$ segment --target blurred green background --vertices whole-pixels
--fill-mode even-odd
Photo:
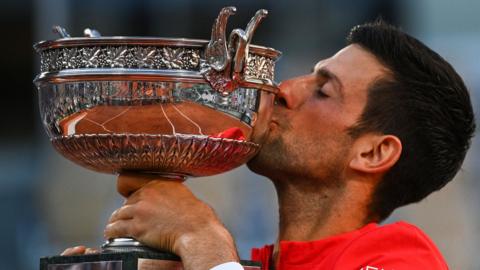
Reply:
[[[101,245],[103,227],[111,212],[122,204],[122,199],[116,192],[114,176],[94,173],[79,167],[64,159],[53,150],[41,125],[38,111],[36,90],[31,82],[39,69],[39,60],[32,48],[33,43],[40,40],[58,38],[51,31],[52,25],[60,24],[73,36],[81,36],[85,27],[95,28],[106,36],[120,35],[182,37],[208,39],[213,21],[223,6],[237,5],[237,14],[230,19],[228,32],[234,27],[244,28],[257,9],[266,8],[270,13],[257,30],[253,42],[281,50],[284,54],[277,66],[276,75],[277,81],[308,72],[317,61],[333,54],[344,45],[344,37],[352,26],[381,17],[401,27],[424,42],[451,62],[469,86],[477,115],[480,97],[480,15],[480,1],[472,0],[409,0],[387,1],[383,0],[289,1],[282,0],[206,1],[182,0],[171,1],[159,0],[84,0],[80,1],[42,0],[3,0],[0,4],[1,38],[0,49],[2,87],[0,95],[1,130],[0,135],[0,269],[38,269],[38,260],[41,256],[57,254],[67,247],[78,244],[97,246]],[[417,224],[429,234],[445,256],[452,269],[479,269],[480,258],[477,254],[480,249],[480,183],[477,179],[480,174],[480,145],[478,136],[474,141],[462,170],[453,182],[421,203],[398,210],[388,221],[405,220]],[[270,182],[242,167],[226,174],[210,178],[190,179],[188,183],[197,195],[209,202],[216,210],[235,237],[242,257],[249,258],[249,248],[274,241],[278,219],[275,193]]]

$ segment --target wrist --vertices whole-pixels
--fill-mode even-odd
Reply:
[[[201,226],[202,228],[194,232],[186,233],[177,238],[177,240],[174,246],[174,252],[181,257],[185,269],[209,269],[222,264],[230,262],[238,262],[239,260],[233,238],[223,225],[214,223],[207,226]],[[188,266],[194,266],[193,268]]]

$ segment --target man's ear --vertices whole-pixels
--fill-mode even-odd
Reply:
[[[366,173],[384,173],[394,166],[400,157],[402,150],[402,144],[398,137],[391,135],[386,135],[369,133],[357,138],[352,149],[354,154],[349,165],[352,169]]]

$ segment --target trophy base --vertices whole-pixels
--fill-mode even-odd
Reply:
[[[179,257],[170,253],[154,251],[130,251],[126,252],[104,253],[84,255],[64,256],[45,257],[40,259],[40,270],[182,270],[183,268]],[[240,261],[245,270],[261,270],[261,264],[252,261]]]

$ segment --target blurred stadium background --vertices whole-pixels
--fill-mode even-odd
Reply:
[[[237,5],[238,12],[229,22],[229,26],[243,28],[257,9],[266,8],[271,12],[255,34],[254,43],[276,48],[284,52],[276,72],[276,81],[307,72],[319,59],[330,56],[344,45],[344,37],[352,26],[381,17],[401,27],[424,42],[449,60],[465,80],[470,89],[478,118],[480,97],[480,62],[478,57],[480,48],[480,1],[472,0],[400,0],[394,1],[378,0],[294,1],[278,0],[208,1],[182,0],[171,1],[161,0],[70,0],[4,0],[0,3],[1,47],[0,51],[2,83],[0,102],[1,123],[0,140],[0,269],[38,269],[38,260],[41,256],[57,254],[67,247],[77,244],[100,246],[103,228],[111,212],[121,204],[122,200],[115,190],[115,177],[91,172],[72,164],[54,152],[40,124],[36,93],[32,81],[39,69],[39,60],[31,46],[38,40],[58,38],[50,31],[53,24],[63,25],[73,36],[80,36],[87,27],[98,29],[103,35],[127,35],[200,38],[208,39],[213,21],[222,6]],[[446,257],[451,269],[473,270],[480,268],[480,182],[476,179],[480,173],[480,137],[476,137],[462,170],[453,182],[421,203],[400,209],[387,222],[403,219],[418,225],[428,233]],[[217,211],[235,237],[242,257],[249,258],[249,248],[274,241],[277,227],[277,206],[273,188],[269,182],[242,167],[226,174],[206,179],[192,179],[187,182],[197,195],[209,202]]]

